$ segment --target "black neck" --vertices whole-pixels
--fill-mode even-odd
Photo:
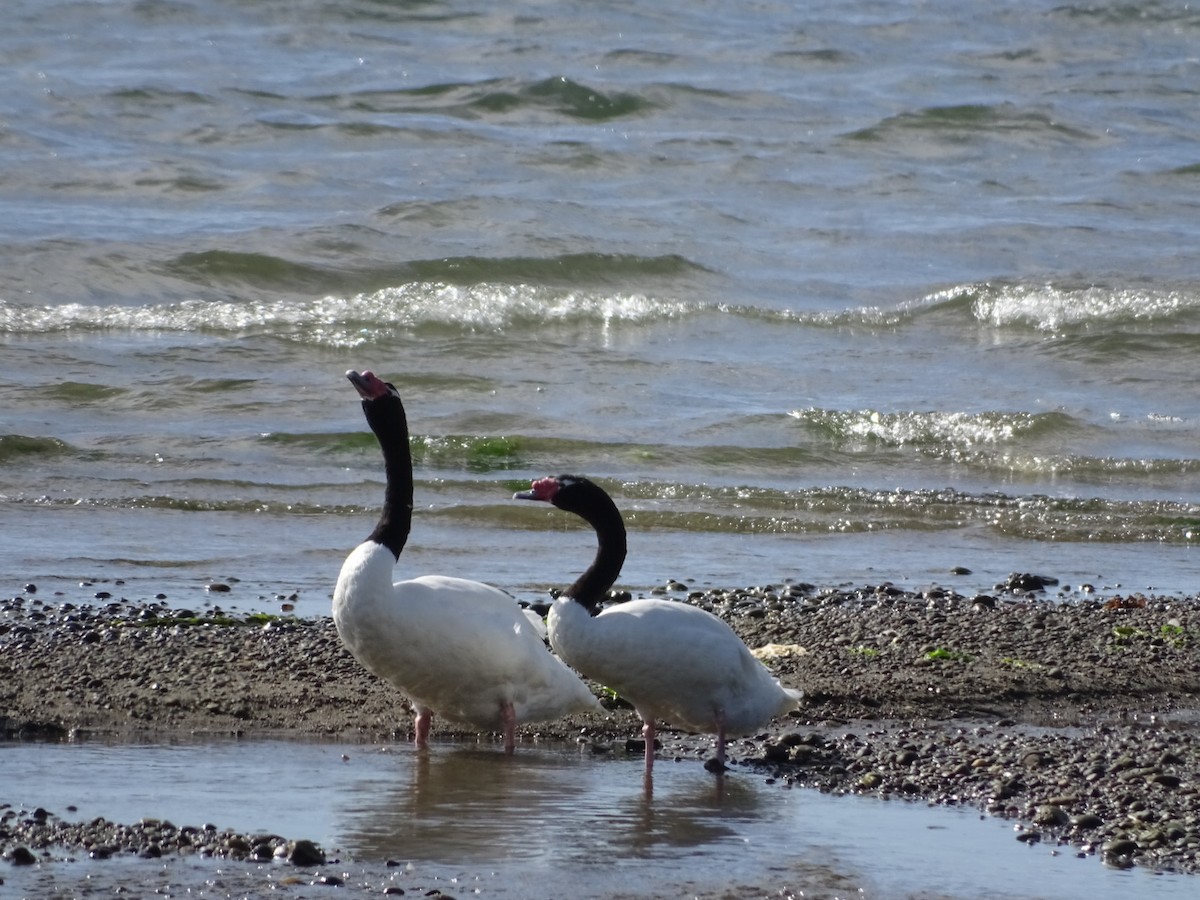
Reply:
[[[406,544],[411,528],[413,501],[412,457],[405,411],[399,398],[390,396],[371,401],[364,401],[362,405],[367,421],[378,440],[384,457],[386,480],[385,497],[380,519],[368,539],[379,543],[388,548],[397,559]]]
[[[626,554],[626,530],[621,516],[616,506],[608,495],[593,485],[588,486],[592,488],[585,503],[571,509],[594,526],[598,540],[598,549],[592,564],[564,593],[569,596],[589,610],[593,616],[597,613],[606,593],[616,580],[621,570]]]

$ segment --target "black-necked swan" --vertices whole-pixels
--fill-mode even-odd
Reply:
[[[744,734],[799,706],[801,692],[783,688],[724,621],[699,607],[664,599],[637,599],[599,610],[599,605],[620,572],[626,553],[626,532],[620,512],[606,491],[582,476],[561,475],[534,480],[530,490],[514,494],[514,499],[545,501],[582,517],[596,530],[599,545],[593,564],[552,604],[548,618],[549,640],[554,651],[571,666],[632,703],[643,722],[646,773],[652,770],[656,719],[662,719],[683,730],[717,734],[715,770],[724,770],[726,736]]]
[[[412,461],[405,410],[396,387],[369,372],[346,372],[362,399],[363,412],[383,451],[386,477],[385,499],[380,520],[367,539],[352,551],[341,568],[333,598],[333,618],[340,638],[360,664],[407,695],[416,711],[415,740],[418,747],[426,747],[434,713],[479,729],[503,732],[505,751],[513,752],[517,723],[555,719],[571,713],[598,709],[598,701],[579,677],[549,652],[537,628],[513,597],[490,585],[455,577],[425,576],[393,583],[393,571],[410,533],[413,503]]]

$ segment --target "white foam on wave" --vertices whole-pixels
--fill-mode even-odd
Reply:
[[[471,330],[502,330],[519,325],[562,322],[631,323],[680,316],[695,308],[683,302],[637,294],[610,294],[557,290],[533,285],[483,284],[465,286],[420,282],[347,297],[331,296],[310,299],[233,302],[196,300],[142,306],[66,304],[50,306],[20,305],[0,300],[0,334],[30,334],[77,330],[177,331],[277,331],[283,336],[339,347],[359,346],[388,331],[431,325],[451,326]]]
[[[845,411],[808,408],[790,411],[790,416],[813,425],[827,429],[843,439],[872,439],[899,446],[914,444],[934,444],[964,447],[982,444],[995,444],[1007,442],[1036,426],[1037,418],[1035,414],[994,412],[972,413],[958,411],[946,412],[916,412],[910,411],[887,413],[870,410]]]
[[[987,285],[970,288],[957,287],[941,293],[948,296],[960,295],[969,290],[977,295],[972,305],[972,312],[977,320],[997,327],[1024,326],[1047,332],[1100,324],[1160,320],[1174,317],[1183,312],[1200,310],[1200,295],[1171,290],[1116,288],[1095,286],[1068,288],[1051,285]]]

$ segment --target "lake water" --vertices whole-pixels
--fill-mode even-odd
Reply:
[[[203,824],[314,839],[337,861],[299,873],[345,874],[349,885],[396,886],[421,896],[433,887],[455,896],[513,898],[721,896],[782,896],[816,898],[976,898],[1121,900],[1135,896],[1169,900],[1195,897],[1194,878],[1108,869],[1095,857],[1076,858],[1072,849],[1019,843],[1009,822],[982,818],[978,811],[854,797],[833,797],[808,789],[788,789],[743,771],[716,780],[696,762],[656,765],[653,788],[645,792],[639,755],[598,758],[573,748],[522,746],[514,757],[465,745],[439,744],[423,755],[408,747],[231,740],[170,745],[0,743],[0,758],[15,808],[40,806],[70,821],[168,819],[178,826]],[[98,896],[116,884],[198,896],[275,896],[295,867],[200,859],[67,861],[5,870],[6,890],[39,892],[85,885]]]
[[[633,535],[622,586],[642,591],[671,578],[722,586],[781,581],[945,583],[971,594],[1018,570],[1058,577],[1066,589],[1194,591],[1200,516],[1200,273],[1200,11],[1183,2],[970,2],[638,3],[338,0],[12,0],[0,38],[7,76],[0,113],[0,585],[79,593],[78,583],[120,579],[129,598],[191,599],[208,581],[240,579],[230,602],[322,614],[342,558],[370,530],[381,495],[382,467],[344,370],[372,368],[402,388],[416,442],[417,512],[404,570],[477,577],[529,597],[570,582],[591,556],[591,537],[561,512],[508,500],[533,477],[565,471],[588,473],[617,496]]]

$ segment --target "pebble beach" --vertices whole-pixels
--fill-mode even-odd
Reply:
[[[729,778],[757,779],[779,787],[971,808],[1012,821],[1016,839],[1117,867],[1200,874],[1200,599],[1132,593],[1066,600],[1056,597],[1052,579],[1016,574],[994,591],[966,596],[945,588],[909,592],[886,584],[830,588],[798,583],[693,592],[685,582],[667,582],[660,594],[707,608],[730,623],[783,683],[806,693],[802,708],[763,731],[732,743]],[[0,732],[5,740],[63,741],[98,735],[146,740],[217,734],[394,742],[408,740],[411,717],[394,690],[362,670],[341,646],[330,618],[227,613],[215,604],[199,610],[174,607],[166,600],[126,600],[115,586],[75,597],[46,595],[31,584],[0,603]],[[73,821],[69,810],[5,806],[0,809],[0,851],[7,866],[44,863],[77,855],[155,859],[177,854],[294,862],[273,870],[272,878],[320,882],[326,854],[305,835],[257,835],[207,823]],[[639,753],[640,724],[632,711],[593,684],[607,711],[521,729],[520,741],[582,743],[598,753]],[[712,753],[712,739],[663,729],[659,758],[700,766]],[[489,742],[498,736],[478,736],[437,720],[435,738]]]

